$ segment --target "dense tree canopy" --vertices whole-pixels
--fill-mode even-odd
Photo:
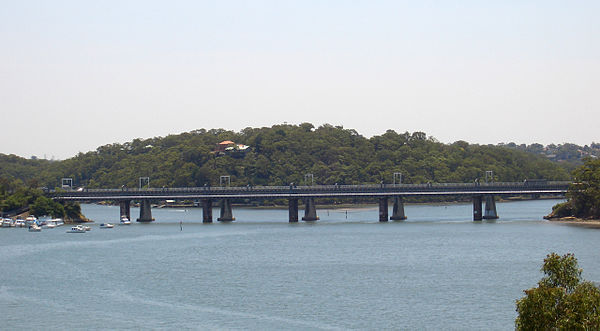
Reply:
[[[65,211],[63,205],[48,198],[43,195],[43,191],[38,188],[28,187],[24,185],[18,179],[11,183],[5,180],[0,182],[0,211],[25,211],[29,208],[31,214],[39,217],[48,215],[54,217],[65,217]]]
[[[12,156],[0,156],[0,177],[34,182],[41,186],[56,187],[63,176],[73,178],[76,186],[103,187],[137,186],[138,177],[150,177],[152,187],[170,187],[218,185],[220,175],[230,175],[232,185],[284,185],[303,182],[305,174],[312,173],[317,184],[346,184],[392,182],[393,172],[401,172],[405,183],[446,182],[470,182],[484,175],[486,170],[493,170],[496,180],[511,181],[538,178],[564,180],[570,177],[565,170],[541,156],[506,147],[487,145],[476,145],[461,141],[450,144],[442,144],[422,132],[400,133],[390,130],[381,135],[367,138],[352,129],[328,125],[315,128],[310,122],[297,125],[278,125],[261,128],[247,128],[237,132],[216,129],[208,130],[202,129],[177,135],[135,140],[122,144],[112,144],[99,147],[96,151],[84,153],[63,161],[27,160]],[[251,147],[244,157],[229,155],[218,157],[213,151],[216,145],[223,140],[231,140]]]
[[[588,158],[582,166],[576,168],[572,174],[574,183],[570,186],[567,196],[569,201],[557,205],[553,207],[553,211],[550,217],[561,217],[572,216],[584,218],[600,218],[600,160]]]
[[[572,143],[557,144],[551,144],[544,146],[538,143],[534,143],[529,145],[524,144],[518,145],[514,143],[509,143],[507,144],[498,144],[505,147],[516,149],[543,156],[554,162],[556,162],[570,171],[583,164],[586,157],[596,158],[600,157],[600,144],[596,143],[592,143],[589,145],[580,146]]]
[[[541,270],[546,275],[538,282],[538,286],[524,291],[525,296],[516,302],[518,316],[515,322],[517,330],[587,330],[600,328],[600,290],[590,282],[580,280],[582,271],[578,266],[577,259],[571,254],[560,256],[552,252],[545,259]]]

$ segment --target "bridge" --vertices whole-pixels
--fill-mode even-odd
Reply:
[[[536,197],[542,195],[564,196],[570,183],[565,181],[537,181],[476,183],[383,184],[354,185],[266,186],[217,187],[147,188],[139,189],[126,187],[112,189],[47,190],[47,195],[58,201],[115,201],[120,203],[120,215],[131,219],[130,201],[140,201],[140,215],[137,222],[152,222],[151,202],[169,200],[197,200],[202,202],[203,214],[203,222],[208,223],[213,221],[213,206],[215,201],[220,201],[220,216],[217,221],[234,221],[231,204],[231,199],[288,199],[289,222],[299,222],[298,211],[299,199],[303,200],[305,207],[303,221],[317,221],[315,198],[351,198],[362,197],[379,199],[379,221],[398,220],[406,220],[403,198],[411,196],[464,196],[471,197],[473,202],[473,221],[498,218],[495,201],[495,196],[517,196],[530,195]],[[392,216],[388,216],[389,200],[393,200]],[[485,208],[482,207],[485,200]]]

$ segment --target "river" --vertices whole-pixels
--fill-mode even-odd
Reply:
[[[109,221],[118,223],[119,209],[113,206],[81,205],[84,214],[95,221],[90,232],[83,234],[66,234],[66,226],[35,233],[22,229],[0,229],[0,248],[2,329],[367,329],[478,329],[509,330],[514,328],[515,300],[523,295],[522,290],[534,286],[542,276],[539,270],[544,257],[551,252],[574,253],[584,271],[583,278],[600,281],[600,260],[597,255],[600,231],[551,223],[542,219],[559,200],[536,200],[497,203],[500,220],[477,222],[471,220],[472,204],[406,205],[407,221],[378,223],[378,207],[317,210],[321,220],[313,223],[288,224],[287,210],[234,208],[235,223],[202,224],[202,209],[153,209],[154,223],[100,229],[97,224]],[[132,207],[132,216],[140,212]]]

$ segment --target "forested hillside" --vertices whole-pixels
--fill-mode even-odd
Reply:
[[[528,144],[530,145],[522,144],[518,145],[512,142],[507,144],[499,144],[502,146],[520,150],[530,153],[543,156],[552,161],[558,163],[563,167],[570,171],[583,164],[585,159],[588,158],[597,159],[600,155],[600,144],[593,142],[589,145],[580,146],[572,143],[557,144],[552,144],[544,146],[538,143]]]
[[[316,184],[346,184],[392,182],[393,172],[402,172],[404,183],[445,182],[469,182],[483,177],[486,170],[492,170],[497,181],[521,181],[525,179],[543,178],[555,180],[570,179],[567,171],[541,156],[501,146],[476,145],[461,141],[450,144],[443,144],[421,132],[401,133],[389,130],[382,135],[366,138],[354,130],[326,125],[315,128],[310,122],[299,125],[278,125],[268,128],[247,128],[239,132],[216,129],[208,130],[202,129],[186,133],[148,139],[136,139],[128,143],[105,145],[92,152],[84,153],[63,161],[29,160],[13,156],[0,155],[0,176],[5,184],[17,179],[35,186],[56,187],[62,177],[72,177],[76,186],[103,187],[137,186],[138,178],[148,176],[152,187],[173,187],[218,185],[220,175],[230,175],[232,185],[286,185],[292,182],[302,184],[306,173],[312,173]],[[250,146],[245,153],[213,153],[218,143],[225,140]]]

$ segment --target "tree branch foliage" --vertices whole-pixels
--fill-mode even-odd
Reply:
[[[546,275],[538,282],[538,286],[524,291],[525,296],[516,301],[516,309],[518,316],[515,322],[516,330],[556,330],[560,329],[571,330],[584,330],[600,328],[600,290],[590,282],[581,280],[581,269],[579,269],[577,260],[572,253],[561,256],[555,253],[551,253],[545,258],[541,271]]]

